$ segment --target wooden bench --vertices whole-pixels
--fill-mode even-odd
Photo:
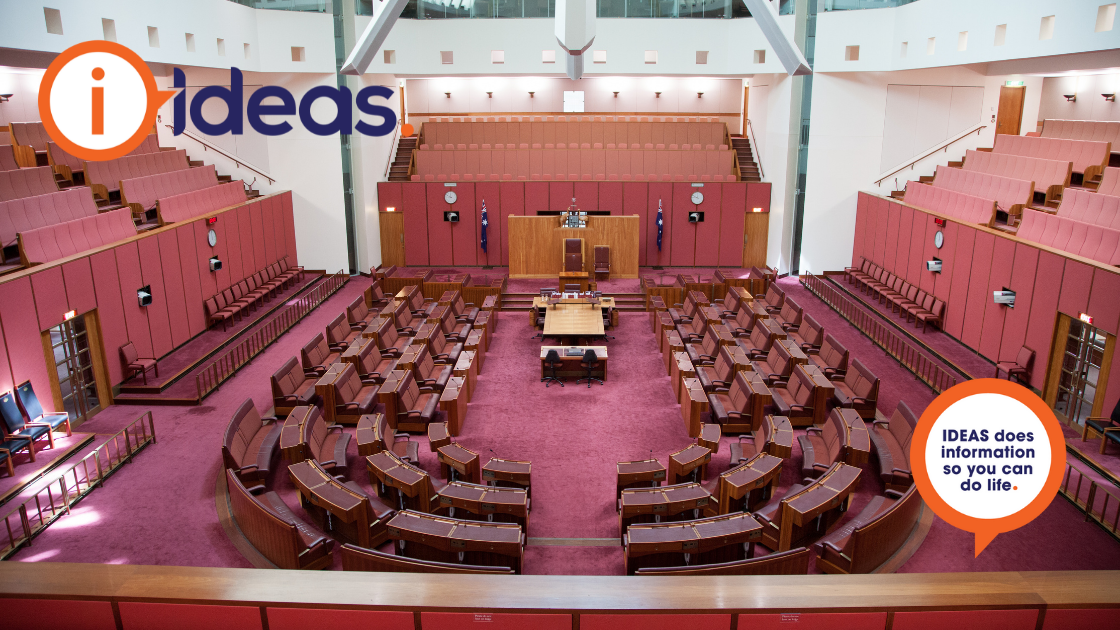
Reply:
[[[818,555],[817,566],[826,573],[870,573],[896,553],[909,537],[916,524],[922,508],[922,501],[914,485],[904,495],[889,489],[884,496],[876,497],[854,518],[813,546]]]
[[[330,567],[333,563],[334,540],[320,533],[294,514],[275,492],[269,492],[256,498],[241,482],[233,470],[226,470],[226,477],[232,514],[237,526],[257,551],[281,569],[321,569]]]
[[[506,567],[456,564],[418,559],[383,553],[349,544],[345,544],[340,548],[343,571],[350,571],[425,573],[462,574],[514,574],[513,570]]]

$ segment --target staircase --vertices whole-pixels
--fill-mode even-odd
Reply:
[[[753,156],[753,152],[748,138],[744,137],[731,137],[732,149],[736,152],[741,175],[741,181],[752,182],[761,182],[761,177],[759,173],[759,168]]]
[[[413,150],[417,148],[417,136],[410,137],[401,137],[398,142],[397,150],[392,164],[390,170],[388,182],[401,182],[408,181],[408,170]]]
[[[246,189],[246,195],[247,199],[252,199],[262,196],[256,189]],[[233,176],[218,174],[217,179],[219,183],[228,183],[233,181]],[[194,168],[204,166],[206,162],[200,161],[191,161],[189,154],[187,157],[189,167]],[[245,182],[246,186],[249,182]]]

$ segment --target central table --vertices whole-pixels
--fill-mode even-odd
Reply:
[[[550,304],[539,296],[534,299],[534,309],[544,308],[545,322],[542,335],[546,337],[562,337],[566,336],[585,337],[601,337],[605,335],[605,328],[603,322],[603,309],[608,311],[614,307],[614,298],[602,298],[595,304],[583,298],[568,300],[561,299]]]
[[[601,379],[605,382],[607,376],[608,350],[606,346],[542,346],[540,351],[541,369],[541,377],[551,376],[552,371],[545,368],[545,358],[549,350],[556,350],[562,364],[556,371],[557,377],[574,376],[587,377],[587,370],[579,365],[583,359],[583,354],[589,349],[594,350],[600,363],[600,367],[592,370],[592,377]],[[580,351],[579,356],[565,356],[565,350],[575,347]]]

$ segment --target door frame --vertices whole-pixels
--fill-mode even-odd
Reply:
[[[1022,127],[1022,120],[1025,102],[1025,86],[1010,86],[1004,85],[1000,87],[1000,93],[999,102],[997,106],[995,134],[1019,135]],[[999,126],[1003,120],[1005,112],[1005,103],[1007,107],[1006,113],[1011,114],[1012,99],[1004,97],[1012,94],[1012,90],[1018,91],[1017,104],[1017,111],[1015,117],[1014,131],[1008,131],[1000,130]]]

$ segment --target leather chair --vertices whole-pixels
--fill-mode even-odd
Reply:
[[[455,291],[455,298],[451,301],[452,312],[457,322],[471,324],[473,325],[481,311],[481,309],[477,307],[472,303],[466,303],[460,291]]]
[[[261,418],[252,399],[248,398],[238,408],[227,427],[223,441],[222,455],[225,467],[232,470],[249,491],[255,493],[263,490],[271,468],[271,463],[276,453],[283,423],[277,422],[275,417]]]
[[[326,328],[326,338],[329,348],[334,351],[343,352],[347,349],[354,340],[361,337],[361,331],[352,329],[348,324],[346,318],[346,313],[342,312],[331,321]]]
[[[429,344],[430,349],[434,363],[442,365],[454,365],[457,361],[463,349],[464,343],[451,343],[441,334],[438,333],[431,336]]]
[[[796,365],[790,374],[786,383],[771,386],[773,397],[773,406],[777,409],[777,413],[792,420],[796,418],[812,418],[814,414],[814,403],[816,386],[812,379],[804,370],[802,366]]]
[[[733,335],[740,338],[748,338],[753,331],[755,322],[753,313],[748,308],[741,308],[734,316],[733,320],[724,319],[725,323]]]
[[[25,381],[16,387],[17,402],[30,423],[45,423],[49,425],[52,431],[57,431],[64,426],[67,436],[72,435],[69,413],[65,412],[45,412],[36,394],[30,381]]]
[[[411,342],[411,338],[399,336],[391,319],[381,319],[376,331],[378,347],[383,357],[400,358],[402,352]]]
[[[583,260],[582,239],[576,238],[567,238],[564,242],[564,271],[569,272],[576,272],[583,271]]]
[[[1035,354],[1034,350],[1024,345],[1019,351],[1014,361],[1001,361],[996,363],[995,378],[999,378],[1000,372],[1003,371],[1007,373],[1008,380],[1014,378],[1021,382],[1029,382]]]
[[[317,378],[323,375],[329,367],[340,359],[341,353],[331,351],[323,333],[319,333],[301,348],[301,364],[306,375],[310,377],[313,375]]]
[[[741,372],[736,372],[729,389],[725,392],[717,391],[707,394],[710,407],[710,420],[722,425],[731,424],[746,424],[750,422],[752,417],[750,407],[752,391],[747,384]]]
[[[335,417],[339,419],[345,418],[352,420],[351,424],[356,424],[359,417],[373,412],[377,404],[378,385],[362,382],[353,363],[342,370],[334,381],[336,406],[335,407]]]
[[[532,317],[534,328],[539,332],[530,339],[543,339],[543,331],[546,319],[546,307],[534,308],[536,307],[532,307]]]
[[[825,334],[820,349],[815,353],[809,353],[808,357],[811,363],[815,366],[830,380],[842,379],[847,370],[849,357],[849,351],[843,346],[830,334]]]
[[[729,446],[731,467],[750,460],[758,454],[765,452],[777,456],[771,449],[776,429],[781,427],[792,431],[788,417],[768,415],[759,424],[759,428],[755,430],[748,436],[740,436],[737,442],[732,442]]]
[[[935,299],[929,311],[918,311],[915,315],[915,324],[921,323],[924,334],[930,324],[940,328],[942,324],[945,307],[945,302],[939,299]]]
[[[676,329],[681,338],[683,343],[700,343],[702,340],[706,331],[707,325],[705,318],[698,316],[694,316],[689,322],[676,325]]]
[[[747,354],[748,358],[752,360],[757,360],[767,356],[773,345],[773,338],[767,327],[759,325],[755,327],[748,339],[737,338],[737,343]]]
[[[1104,454],[1106,449],[1107,444],[1110,440],[1120,445],[1120,402],[1118,402],[1109,417],[1088,417],[1083,428],[1082,435],[1082,442],[1087,439],[1090,430],[1101,436],[1102,440],[1099,453]]]
[[[121,346],[119,350],[122,362],[125,367],[126,375],[125,380],[129,380],[138,374],[142,375],[144,384],[147,385],[146,372],[154,369],[157,379],[159,375],[158,370],[158,364],[156,358],[139,358],[133,342],[131,341]]]
[[[674,324],[685,324],[690,322],[696,317],[701,306],[709,303],[702,293],[691,291],[685,297],[683,302],[675,304],[673,308],[669,308],[668,311],[673,320]]]
[[[719,348],[715,362],[710,365],[695,366],[696,374],[705,392],[727,391],[730,386],[735,373],[734,361],[731,356],[727,346],[723,346]]]
[[[910,462],[910,443],[918,418],[903,401],[899,402],[889,421],[874,421],[870,427],[869,435],[871,443],[876,451],[881,479],[888,490],[905,491],[914,482]]]
[[[791,356],[783,344],[776,343],[771,346],[764,362],[756,360],[751,362],[752,369],[764,378],[768,386],[773,387],[780,383],[784,383],[789,379],[793,365]]]
[[[380,282],[375,280],[365,291],[364,296],[367,307],[371,312],[377,312],[389,304],[391,298],[383,293]]]
[[[375,343],[366,343],[359,352],[357,370],[362,382],[379,384],[383,382],[387,374],[396,368],[397,360],[383,355]]]
[[[775,283],[770,283],[765,294],[760,296],[755,297],[764,301],[766,310],[772,314],[780,312],[785,300],[785,295],[783,290]]]
[[[709,327],[700,344],[689,343],[685,344],[685,348],[690,359],[694,366],[710,366],[714,364],[719,353],[720,348],[720,344],[713,328]]]
[[[610,271],[610,250],[608,246],[596,246],[594,249],[594,271],[596,279],[609,279]]]
[[[546,354],[545,360],[543,366],[547,369],[551,369],[551,375],[542,377],[541,382],[546,382],[546,388],[550,386],[553,382],[559,383],[561,387],[564,387],[564,382],[560,378],[556,376],[556,369],[562,365],[558,352],[554,349],[550,349]]]
[[[836,406],[855,409],[863,419],[874,418],[876,402],[880,384],[879,379],[857,359],[852,359],[850,367],[843,379],[834,381],[833,401]]]
[[[347,466],[347,459],[346,450],[352,437],[344,432],[339,424],[328,426],[318,408],[312,408],[309,416],[301,428],[301,441],[307,444],[309,456],[330,473],[346,471]]]
[[[816,320],[809,314],[804,314],[800,324],[796,330],[789,332],[788,339],[798,344],[799,348],[808,355],[818,351],[821,347],[824,334],[824,330]]]
[[[417,328],[422,324],[424,315],[415,315],[405,307],[405,303],[401,303],[401,305],[394,315],[393,319],[395,328],[398,334],[410,337],[416,336]]]
[[[413,374],[421,391],[436,392],[443,392],[453,372],[452,365],[435,365],[429,347],[424,345],[418,354],[414,365]]]
[[[411,440],[409,434],[403,434],[405,439],[397,439],[397,431],[391,427],[385,414],[376,414],[378,427],[377,433],[381,438],[380,448],[390,451],[404,461],[419,466],[419,443]]]
[[[583,359],[580,364],[583,368],[587,369],[587,376],[577,380],[577,384],[586,380],[589,389],[593,381],[604,385],[603,380],[592,377],[592,372],[601,365],[596,353],[593,349],[588,348],[584,353]]]
[[[781,309],[778,313],[774,315],[774,319],[781,325],[782,329],[788,332],[795,330],[799,327],[803,316],[803,309],[791,298],[787,297],[784,301]]]
[[[472,330],[472,326],[468,323],[459,322],[454,318],[452,310],[448,308],[444,308],[440,321],[440,326],[442,331],[448,342],[460,343],[464,343]]]
[[[346,310],[347,318],[350,327],[355,330],[363,330],[377,318],[377,313],[370,311],[366,303],[364,296],[359,296],[352,301],[348,306]]]
[[[438,406],[440,394],[430,391],[422,392],[412,373],[407,371],[405,375],[398,385],[398,405],[397,420],[398,426],[403,422],[413,423],[417,422],[427,424],[438,421]]]
[[[312,406],[318,404],[320,397],[316,394],[315,387],[316,378],[308,377],[294,356],[287,360],[270,378],[270,382],[274,401],[274,412],[279,416],[287,416],[295,407],[303,405]]]
[[[843,446],[841,437],[846,431],[842,417],[837,409],[833,409],[822,427],[811,426],[806,429],[806,433],[797,438],[803,454],[802,475],[806,478],[816,479],[839,460],[842,454]]]

